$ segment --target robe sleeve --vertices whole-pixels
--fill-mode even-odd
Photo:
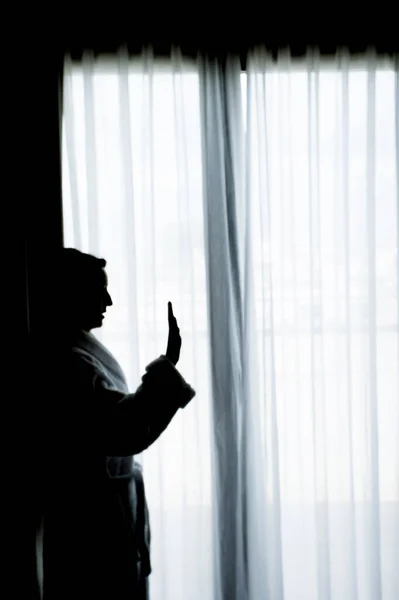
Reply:
[[[140,453],[156,441],[169,424],[179,408],[185,407],[195,395],[194,391],[168,359],[162,356],[148,365],[141,384],[135,393],[127,394],[111,389],[102,374],[90,360],[82,356],[76,355],[71,360],[67,387],[74,406],[80,406],[76,418],[82,417],[80,424],[81,440],[85,439],[91,443],[92,450],[110,456],[128,456]]]

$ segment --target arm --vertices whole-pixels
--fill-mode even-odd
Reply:
[[[123,398],[116,404],[116,410],[119,416],[115,416],[115,435],[109,437],[115,439],[116,446],[123,452],[115,455],[127,455],[140,453],[154,442],[167,427],[179,408],[183,408],[194,396],[195,392],[184,380],[175,367],[179,359],[182,342],[178,325],[173,312],[172,302],[168,302],[168,316],[169,332],[166,356],[162,356],[148,366],[142,380],[142,384],[136,392],[134,401],[128,397]],[[129,438],[129,423],[133,422],[136,410],[140,416],[139,420],[142,424],[141,430],[136,432],[135,438]],[[122,432],[124,427],[128,427],[126,434],[123,438],[117,435]],[[121,446],[123,439],[130,440],[127,446]]]
[[[75,357],[76,388],[80,390],[78,395],[85,394],[79,401],[84,407],[85,418],[83,420],[86,436],[104,455],[126,456],[140,453],[156,441],[169,424],[179,408],[183,408],[194,396],[195,392],[185,381],[170,361],[166,357],[161,357],[149,365],[142,379],[142,383],[135,393],[126,395],[109,389],[93,365],[81,357]]]
[[[150,446],[161,434],[167,427],[179,408],[184,408],[192,399],[195,395],[195,391],[188,385],[180,374],[170,361],[166,357],[162,356],[147,367],[147,371],[143,378],[143,382],[138,391],[148,396],[148,408],[155,407],[149,416],[147,434],[146,447]]]

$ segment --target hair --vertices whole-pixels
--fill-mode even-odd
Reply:
[[[105,268],[107,263],[105,259],[97,257],[93,255],[85,253],[73,248],[62,248],[59,259],[57,278],[60,286],[63,290],[67,287],[74,288],[81,288],[91,284],[101,270]]]

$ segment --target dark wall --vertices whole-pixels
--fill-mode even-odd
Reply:
[[[399,45],[394,6],[371,5],[369,12],[363,7],[351,7],[350,0],[342,7],[336,2],[296,3],[250,3],[231,5],[199,3],[184,3],[168,4],[163,8],[152,3],[134,3],[117,7],[114,3],[111,11],[91,13],[78,19],[72,15],[69,26],[64,27],[63,47],[78,59],[84,50],[90,49],[97,53],[114,53],[123,43],[133,55],[139,53],[143,46],[151,46],[156,54],[169,54],[171,45],[179,46],[185,54],[196,56],[197,51],[221,54],[228,52],[238,53],[244,57],[249,49],[257,45],[264,45],[274,53],[279,48],[290,46],[294,55],[302,55],[308,46],[316,46],[325,54],[333,54],[338,46],[344,46],[354,53],[363,52],[371,44],[381,53],[392,53],[398,50]]]
[[[14,136],[17,143],[15,161],[15,178],[17,182],[17,196],[21,211],[16,224],[18,229],[23,223],[21,246],[21,258],[17,267],[20,273],[22,306],[25,303],[24,327],[34,331],[40,328],[48,309],[46,302],[46,291],[51,283],[51,272],[53,267],[54,251],[62,245],[61,167],[60,162],[60,131],[61,101],[60,86],[62,79],[62,54],[55,52],[40,58],[27,56],[21,61],[20,80],[17,88],[19,97],[15,107],[18,112]]]
[[[56,45],[43,36],[34,26],[30,27],[35,39],[21,39],[20,29],[13,29],[14,25],[4,20],[2,26],[8,37],[3,47],[2,78],[1,144],[3,149],[2,164],[2,210],[1,229],[6,243],[2,260],[2,299],[7,302],[2,312],[1,328],[3,347],[2,377],[3,381],[3,421],[6,426],[6,441],[10,442],[8,459],[3,462],[7,491],[2,515],[5,533],[4,546],[7,550],[7,567],[5,574],[11,580],[1,589],[13,589],[12,597],[25,598],[36,598],[32,585],[36,577],[35,534],[36,521],[35,494],[37,485],[35,456],[37,431],[35,425],[37,401],[41,390],[32,386],[26,344],[28,330],[37,331],[43,322],[47,311],[46,292],[51,282],[52,261],[55,250],[62,245],[61,177],[59,143],[59,84],[61,72],[62,56]],[[41,386],[46,386],[46,355],[40,358],[43,369],[37,376]]]

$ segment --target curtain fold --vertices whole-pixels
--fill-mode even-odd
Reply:
[[[247,599],[245,542],[243,517],[244,513],[245,492],[243,464],[243,309],[243,280],[242,249],[245,245],[241,221],[243,204],[242,183],[242,137],[240,62],[230,58],[225,65],[217,60],[200,58],[200,75],[204,188],[203,192],[208,303],[212,373],[212,410],[214,445],[213,457],[216,507],[215,540],[217,554],[215,587],[216,597],[243,600]]]

